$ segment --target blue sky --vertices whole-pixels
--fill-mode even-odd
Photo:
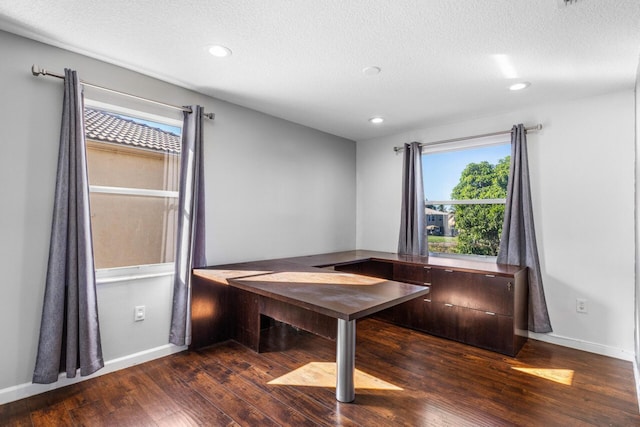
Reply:
[[[510,144],[508,144],[480,147],[476,148],[428,154],[422,156],[423,176],[425,196],[427,200],[449,200],[452,189],[456,186],[459,181],[461,173],[469,163],[485,161],[495,164],[501,159],[510,155]]]
[[[179,127],[169,125],[152,121],[140,119],[139,118],[118,114],[121,118],[127,119],[156,128],[169,132],[173,133],[179,136],[181,135],[181,128]]]

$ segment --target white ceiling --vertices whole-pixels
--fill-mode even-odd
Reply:
[[[590,96],[634,87],[640,52],[640,0],[580,0],[567,7],[559,7],[559,0],[182,0],[0,0],[0,29],[101,59],[222,99],[353,140],[361,140],[414,128],[494,114],[526,106]],[[221,60],[206,53],[210,44],[222,44],[233,50],[233,56]],[[516,76],[506,77],[495,56],[502,55],[511,65]],[[529,88],[519,93],[506,90],[510,83],[522,80],[532,82]],[[377,65],[383,71],[374,77],[363,74],[362,68]],[[377,114],[386,117],[383,125],[372,126],[367,119]]]

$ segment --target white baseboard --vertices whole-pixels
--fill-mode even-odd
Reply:
[[[0,405],[36,395],[52,390],[63,387],[123,369],[186,350],[187,346],[177,346],[170,344],[146,350],[119,358],[111,360],[105,362],[105,366],[95,373],[89,376],[81,377],[78,372],[75,378],[67,378],[65,373],[61,373],[57,382],[50,384],[40,384],[26,383],[0,389]]]
[[[619,348],[577,339],[554,334],[553,333],[545,334],[540,334],[532,332],[528,332],[528,337],[537,340],[575,349],[628,361],[633,361],[635,358],[635,353],[631,350],[627,350]]]

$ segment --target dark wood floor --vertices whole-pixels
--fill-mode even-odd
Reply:
[[[334,362],[336,344],[322,338],[285,328],[275,328],[265,337],[271,345],[269,352],[257,354],[234,342],[228,342],[197,352],[184,352],[30,398],[0,406],[0,425],[48,426],[53,425],[136,425],[205,425],[292,426],[335,425],[383,426],[388,425],[433,425],[456,426],[540,425],[544,426],[605,425],[628,426],[640,424],[631,363],[530,340],[516,359],[400,328],[372,319],[358,321],[356,366],[359,370],[396,386],[402,390],[357,389],[355,403],[337,403],[332,387],[272,385],[266,383],[310,362]],[[533,370],[523,372],[514,368]]]

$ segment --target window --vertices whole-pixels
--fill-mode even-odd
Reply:
[[[110,269],[121,267],[144,266],[174,262],[177,219],[181,139],[181,123],[174,120],[129,111],[125,114],[116,110],[93,107],[88,101],[85,111],[85,125],[94,252],[96,269]]]
[[[499,246],[505,209],[510,157],[510,141],[502,138],[465,141],[461,143],[424,146],[422,160],[426,206],[425,210],[428,246],[431,253],[439,253],[473,255],[496,257]]]

